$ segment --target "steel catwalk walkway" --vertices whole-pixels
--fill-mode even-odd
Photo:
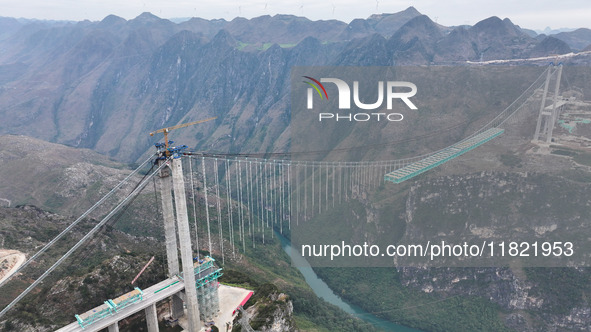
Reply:
[[[504,132],[504,129],[496,128],[491,128],[483,132],[472,137],[457,143],[434,154],[423,159],[391,172],[384,176],[384,180],[396,183],[400,183],[418,175],[442,164],[467,152],[479,146],[500,135]]]

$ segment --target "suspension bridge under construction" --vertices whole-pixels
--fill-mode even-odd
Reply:
[[[417,157],[385,161],[339,162],[256,158],[246,155],[214,154],[203,152],[191,152],[184,146],[171,146],[167,136],[172,127],[161,130],[165,135],[165,142],[157,144],[157,151],[93,206],[25,262],[12,276],[18,274],[108,199],[119,191],[150,163],[154,164],[150,172],[105,216],[85,235],[48,269],[0,312],[1,318],[82,245],[96,234],[111,218],[141,192],[153,178],[157,179],[160,194],[163,219],[168,278],[146,289],[136,289],[115,299],[106,299],[103,305],[72,317],[74,321],[58,331],[96,331],[106,328],[111,332],[118,331],[118,322],[140,311],[145,311],[148,332],[158,331],[157,303],[169,300],[172,318],[186,317],[185,331],[201,331],[207,321],[219,314],[218,279],[222,274],[226,252],[234,254],[246,250],[247,239],[256,247],[255,235],[264,245],[266,236],[273,236],[273,229],[282,231],[322,213],[328,206],[340,204],[362,191],[368,191],[389,182],[393,185],[409,180],[442,164],[452,160],[503,134],[505,125],[520,112],[525,104],[541,96],[534,140],[550,143],[554,126],[564,101],[558,96],[563,65],[551,65],[511,104],[487,124],[469,136],[445,148]],[[205,220],[197,223],[195,181],[200,182],[205,208]],[[193,257],[194,249],[206,248],[209,253],[220,252],[221,263],[208,256]],[[191,233],[188,206],[191,206],[195,227],[194,242]],[[550,82],[554,82],[554,93],[549,94]],[[224,250],[224,243],[232,247]],[[182,170],[188,168],[188,176]],[[0,286],[6,286],[8,278]],[[217,234],[212,231],[214,223]]]

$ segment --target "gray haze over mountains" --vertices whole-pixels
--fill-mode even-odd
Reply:
[[[145,12],[131,21],[111,15],[98,22],[57,22],[18,20],[0,17],[0,129],[0,134],[19,134],[76,147],[88,148],[126,162],[134,162],[152,148],[153,139],[147,134],[154,129],[216,115],[217,121],[185,129],[175,137],[194,148],[228,152],[287,151],[289,143],[289,80],[291,66],[318,65],[346,66],[351,65],[376,66],[441,64],[464,64],[469,61],[538,57],[591,49],[591,30],[583,29],[546,36],[520,28],[507,19],[491,17],[472,26],[444,27],[410,7],[400,13],[376,15],[346,23],[334,20],[316,21],[289,15],[263,16],[251,19],[237,18],[231,21],[194,18],[177,24]]]

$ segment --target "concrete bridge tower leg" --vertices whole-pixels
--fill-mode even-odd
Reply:
[[[164,222],[165,240],[167,257],[168,271],[169,277],[179,273],[179,269],[178,250],[176,234],[172,195],[171,169],[168,166],[161,169],[158,182],[160,187],[162,206],[162,210]],[[166,162],[165,160],[159,160],[159,164]]]
[[[173,186],[177,216],[177,222],[179,237],[181,256],[181,261],[185,286],[185,302],[187,309],[188,317],[188,330],[191,332],[200,332],[201,326],[194,272],[193,259],[189,224],[187,211],[185,189],[182,167],[182,162],[180,158],[172,160],[172,164]]]
[[[168,272],[168,276],[172,277],[180,272],[179,268],[178,249],[174,212],[173,207],[171,173],[171,167],[165,167],[161,169],[158,182],[161,195],[162,207],[162,212],[164,221],[165,239]],[[172,296],[171,313],[173,319],[177,319],[184,315],[183,302],[177,295]],[[159,160],[159,166],[167,160]]]

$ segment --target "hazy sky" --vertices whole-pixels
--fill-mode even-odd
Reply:
[[[482,19],[492,16],[507,17],[520,26],[535,29],[570,27],[570,28],[591,27],[591,0],[568,0],[558,1],[536,0],[499,0],[491,1],[471,0],[418,0],[414,1],[382,0],[274,0],[201,0],[197,1],[179,0],[0,0],[0,16],[66,20],[100,20],[111,13],[130,20],[143,12],[148,11],[162,18],[190,17],[195,16],[209,19],[216,18],[231,19],[238,16],[249,18],[268,14],[273,15],[278,13],[305,16],[313,20],[324,19],[336,19],[348,22],[354,18],[365,18],[374,13],[390,13],[403,10],[412,5],[420,11],[439,23],[446,25],[474,24]]]

